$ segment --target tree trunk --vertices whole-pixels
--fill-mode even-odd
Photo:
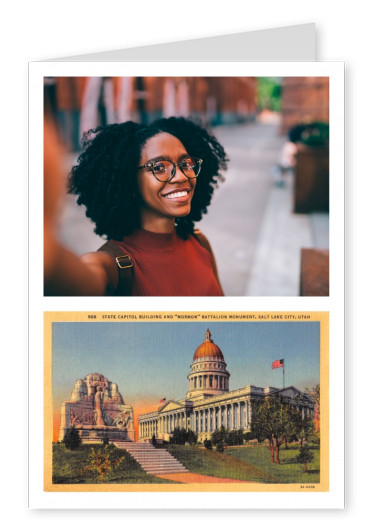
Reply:
[[[278,464],[280,464],[279,453],[279,445],[276,445],[276,461],[274,461]]]
[[[271,456],[271,461],[272,463],[276,462],[274,460],[274,448],[273,443],[270,443],[269,446],[269,448]]]
[[[306,474],[308,471],[307,467],[307,463],[304,463],[305,469]]]

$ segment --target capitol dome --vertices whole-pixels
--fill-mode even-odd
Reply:
[[[204,342],[197,348],[194,354],[190,372],[188,375],[188,386],[187,399],[197,399],[219,394],[229,391],[229,380],[230,374],[226,369],[226,364],[221,349],[212,341],[209,329],[207,329]]]
[[[208,329],[206,333],[206,337],[204,342],[196,349],[193,359],[194,361],[201,358],[211,357],[221,359],[219,360],[224,360],[223,354],[220,349],[217,345],[213,343],[209,329]]]

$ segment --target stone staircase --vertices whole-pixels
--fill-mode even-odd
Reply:
[[[153,447],[150,443],[130,442],[114,441],[115,445],[119,448],[126,450],[141,466],[147,473],[152,475],[165,474],[182,473],[189,472],[185,467],[166,450]]]

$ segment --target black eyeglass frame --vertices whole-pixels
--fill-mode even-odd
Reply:
[[[167,182],[171,181],[174,177],[176,173],[176,168],[179,167],[183,174],[189,179],[196,179],[201,171],[201,166],[204,160],[198,157],[187,156],[182,159],[178,164],[166,158],[160,159],[150,162],[148,162],[142,166],[138,167],[138,169],[143,169],[147,168],[152,171],[153,175],[158,181],[163,182]],[[168,179],[164,180],[160,179],[154,172],[154,164],[164,161],[169,162],[173,165],[173,169],[171,171],[171,175]],[[199,166],[197,174],[193,177],[187,176],[183,169],[181,165],[183,164],[186,159],[192,159],[197,162]]]

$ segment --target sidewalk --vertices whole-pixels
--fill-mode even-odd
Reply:
[[[220,278],[225,294],[229,296],[244,296],[249,279],[250,273],[253,266],[257,244],[272,184],[270,169],[278,160],[285,138],[278,136],[278,125],[274,124],[252,123],[243,125],[219,127],[215,129],[214,133],[225,148],[230,160],[225,176],[225,180],[215,192],[207,214],[198,224],[211,243],[216,257]]]
[[[162,475],[158,474],[157,477],[174,481],[182,483],[223,483],[253,483],[248,481],[225,478],[214,477],[195,473],[187,472],[188,473],[174,474],[166,474]]]
[[[293,179],[290,175],[284,187],[273,186],[270,191],[261,227],[254,257],[253,265],[250,271],[248,283],[244,295],[253,296],[299,296],[300,264],[300,252],[302,248],[310,248],[329,249],[329,215],[324,213],[306,214],[293,214]]]

